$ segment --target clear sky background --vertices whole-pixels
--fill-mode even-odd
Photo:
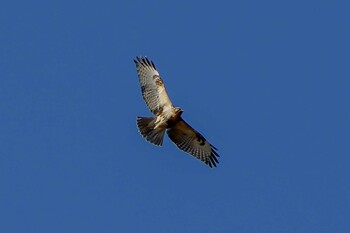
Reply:
[[[0,6],[0,232],[54,233],[71,232],[168,232],[314,233],[345,233],[350,232],[350,30],[350,3],[346,1],[118,1],[71,1],[4,1]],[[167,137],[162,148],[149,144],[138,133],[135,122],[136,116],[151,116],[142,99],[133,57],[143,54],[152,59],[162,76],[174,105],[185,109],[183,117],[219,149],[220,161],[218,168],[211,169],[196,159],[178,150]]]

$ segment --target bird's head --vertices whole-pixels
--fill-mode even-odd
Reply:
[[[179,108],[181,107],[177,107],[175,108],[176,114],[178,114],[180,117],[183,112],[183,109]]]

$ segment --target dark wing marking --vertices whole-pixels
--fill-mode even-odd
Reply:
[[[216,167],[216,163],[219,163],[216,157],[220,157],[216,151],[217,149],[213,146],[198,132],[194,129],[181,118],[180,117],[180,121],[176,123],[173,127],[168,130],[167,133],[170,139],[176,144],[178,148],[196,157],[204,162],[212,168],[212,165]]]
[[[142,94],[147,106],[153,114],[157,115],[162,112],[163,108],[166,106],[173,106],[171,100],[170,100],[166,91],[165,86],[155,66],[152,61],[148,60],[148,58],[144,57],[136,57],[135,61],[139,79],[141,87]]]

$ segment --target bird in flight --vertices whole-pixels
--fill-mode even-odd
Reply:
[[[142,95],[150,111],[156,116],[150,117],[137,117],[137,124],[139,131],[144,138],[151,143],[158,146],[162,146],[165,132],[166,130],[169,137],[178,148],[196,157],[211,167],[219,163],[216,157],[219,157],[215,147],[208,142],[199,132],[194,129],[180,117],[184,111],[178,107],[174,107],[167,93],[164,83],[153,62],[146,57],[136,57],[135,63],[141,88]]]

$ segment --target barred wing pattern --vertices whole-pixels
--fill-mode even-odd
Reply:
[[[196,157],[204,162],[212,168],[212,165],[216,167],[216,163],[219,163],[216,157],[220,157],[216,151],[217,149],[212,145],[198,132],[194,129],[181,118],[174,126],[167,131],[169,137],[176,145],[180,149]]]
[[[165,86],[161,78],[152,61],[150,61],[145,57],[136,57],[137,60],[133,60],[136,64],[139,80],[143,97],[148,107],[152,113],[156,115],[160,114],[165,106],[173,106],[171,100],[170,100],[166,91]]]

